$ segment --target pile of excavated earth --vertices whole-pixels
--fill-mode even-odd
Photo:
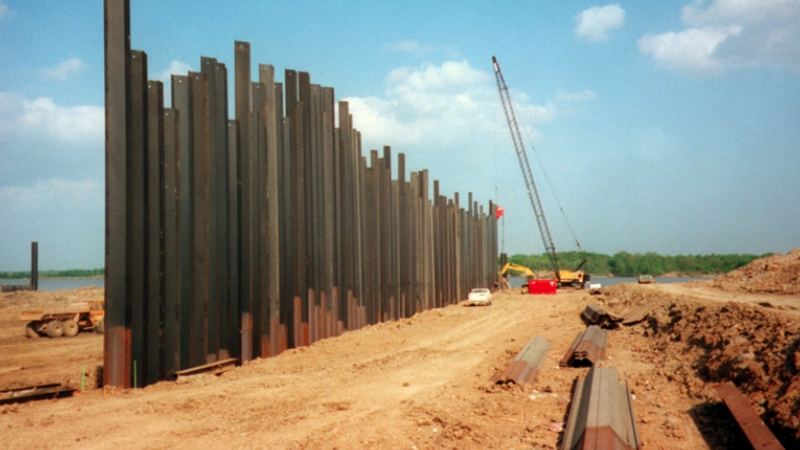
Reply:
[[[66,398],[0,406],[0,448],[204,448],[222,446],[234,448],[407,448],[490,448],[523,449],[560,448],[576,378],[587,375],[588,367],[560,367],[559,363],[580,331],[587,329],[580,313],[590,304],[622,316],[640,308],[649,312],[641,321],[609,330],[604,366],[615,367],[629,382],[640,440],[645,449],[712,449],[737,447],[744,438],[715,388],[721,382],[732,380],[786,448],[800,448],[800,250],[767,258],[710,281],[640,285],[629,283],[602,288],[599,296],[568,288],[555,295],[531,296],[515,290],[495,293],[491,307],[452,306],[423,312],[407,319],[374,325],[269,358],[256,360],[218,376],[201,375],[130,390],[99,389],[94,378],[85,381],[85,392]],[[20,292],[0,295],[0,389],[59,382],[79,389],[84,365],[91,378],[102,363],[102,335],[84,332],[73,338],[26,338],[19,311],[97,298],[103,290],[84,289],[65,292]],[[534,336],[542,336],[552,345],[534,385],[495,385],[490,382]]]
[[[794,295],[800,294],[800,248],[793,250],[786,255],[775,255],[754,261],[745,266],[720,276],[713,280],[713,285],[726,291],[735,292],[768,293]]]

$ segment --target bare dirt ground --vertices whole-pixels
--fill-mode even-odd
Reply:
[[[0,406],[0,448],[163,448],[288,448],[292,449],[375,448],[497,448],[512,449],[557,448],[569,405],[573,382],[586,368],[559,369],[558,363],[579,331],[585,328],[579,313],[590,303],[618,313],[653,301],[650,317],[636,325],[610,331],[607,365],[616,367],[630,379],[638,428],[644,449],[729,449],[742,438],[713,387],[720,381],[734,380],[787,448],[799,448],[800,430],[800,296],[724,291],[709,282],[642,286],[625,284],[603,289],[602,295],[592,296],[585,291],[565,290],[554,296],[531,296],[512,291],[496,294],[492,307],[453,306],[424,312],[408,319],[371,326],[267,359],[255,361],[219,376],[200,376],[123,392],[93,389],[72,398]],[[17,314],[31,306],[97,298],[101,289],[46,293],[13,293],[0,295],[0,389],[57,381],[79,388],[81,369],[102,364],[102,336],[90,332],[74,338],[27,339]],[[490,376],[507,365],[529,339],[540,334],[553,344],[535,386],[491,386]]]
[[[85,364],[88,376],[86,382],[93,386],[97,384],[95,377],[98,366],[102,366],[103,348],[103,336],[96,333],[79,333],[76,337],[51,339],[46,337],[32,340],[24,336],[26,322],[20,320],[19,313],[24,310],[61,309],[72,303],[93,300],[103,300],[104,289],[95,287],[88,287],[73,290],[52,292],[40,291],[36,292],[22,291],[0,294],[0,389],[10,389],[34,385],[53,383],[64,383],[76,388],[80,386],[81,373]]]

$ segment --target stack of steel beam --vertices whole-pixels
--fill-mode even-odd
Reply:
[[[171,378],[178,371],[233,358],[242,362],[268,356],[378,322],[410,316],[419,311],[459,302],[470,288],[491,286],[497,270],[496,223],[491,202],[487,211],[471,198],[462,209],[457,192],[452,200],[441,195],[437,180],[430,199],[428,170],[406,173],[405,154],[398,153],[395,170],[390,147],[363,155],[360,135],[346,101],[336,104],[333,88],[312,84],[310,74],[287,69],[280,84],[271,65],[257,65],[258,81],[251,80],[250,43],[234,42],[233,118],[228,118],[228,70],[214,58],[202,57],[199,71],[172,76],[170,93],[159,81],[148,81],[147,53],[130,49],[129,0],[105,0],[106,120],[106,322],[104,383],[125,388]],[[171,108],[164,108],[164,96],[171,96]]]
[[[609,312],[595,305],[587,305],[582,313],[582,317],[587,323],[599,326],[603,328],[608,328],[612,329],[618,326],[616,325],[623,320],[623,318],[611,312]]]

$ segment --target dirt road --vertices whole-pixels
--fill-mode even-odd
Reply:
[[[419,313],[414,318],[371,326],[267,359],[255,361],[220,376],[197,376],[180,383],[167,382],[127,392],[94,390],[72,398],[0,407],[0,448],[28,448],[34,443],[41,448],[260,448],[503,448],[508,449],[557,448],[567,413],[573,380],[587,368],[560,369],[557,364],[579,331],[585,328],[579,314],[590,302],[619,313],[645,302],[655,302],[650,318],[640,324],[611,331],[606,364],[616,367],[630,379],[640,437],[647,449],[725,448],[731,446],[735,427],[716,397],[714,382],[733,378],[782,432],[782,439],[798,439],[795,403],[800,404],[800,352],[800,327],[794,311],[758,306],[764,299],[737,294],[746,303],[730,303],[730,294],[716,296],[689,284],[640,287],[636,285],[613,286],[600,296],[591,296],[585,291],[566,291],[554,296],[529,296],[513,292],[496,294],[492,307],[455,306]],[[23,336],[24,324],[12,320],[24,306],[0,299],[0,338],[0,389],[44,382],[64,382],[76,387],[82,367],[102,364],[102,337],[92,334],[71,338],[28,340]],[[489,385],[489,378],[508,363],[531,337],[541,335],[554,344],[534,387]],[[767,295],[767,302],[800,308],[800,297]],[[746,371],[761,360],[762,379]],[[742,324],[737,331],[727,320]],[[726,335],[733,329],[739,341]],[[740,360],[741,355],[752,351],[753,356]],[[729,345],[714,344],[728,338]]]

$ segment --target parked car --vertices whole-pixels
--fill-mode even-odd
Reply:
[[[468,295],[466,305],[471,306],[475,305],[482,306],[487,306],[492,304],[492,295],[489,289],[483,288],[474,288]]]
[[[640,275],[638,278],[638,283],[641,284],[648,284],[655,283],[656,281],[654,277],[650,275]]]

